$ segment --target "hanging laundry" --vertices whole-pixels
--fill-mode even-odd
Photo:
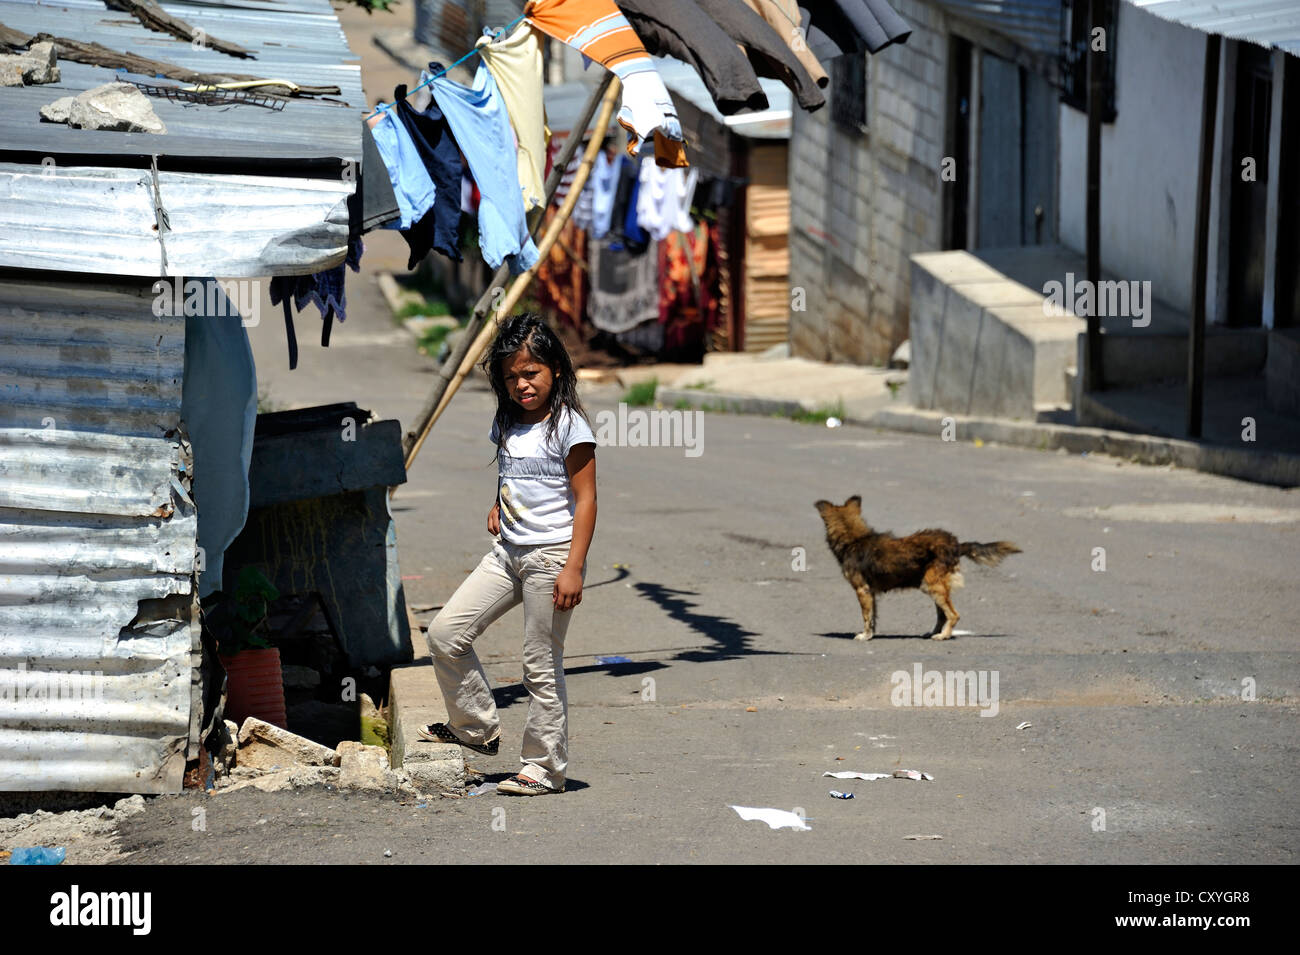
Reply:
[[[661,169],[647,159],[642,161],[637,202],[637,216],[639,224],[657,241],[665,239],[672,231],[690,231],[695,227],[689,213],[697,180],[697,170]]]
[[[637,253],[644,251],[649,241],[648,234],[638,228],[636,216],[637,195],[639,184],[639,164],[624,156],[619,156],[617,162],[617,180],[610,212],[610,228],[612,248],[616,251],[628,250]]]
[[[707,334],[720,322],[719,267],[717,255],[718,224],[700,223],[687,232],[673,232],[659,246],[659,321],[664,327],[664,349],[671,351],[688,352],[703,351]]]
[[[703,178],[697,182],[691,206],[701,215],[715,217],[720,209],[731,207],[734,202],[737,189],[744,185],[744,180],[737,177],[710,177]]]
[[[583,195],[590,192],[591,214],[591,226],[593,238],[602,239],[610,231],[614,204],[623,157],[618,156],[611,160],[603,148],[596,156],[592,172],[588,179]]]
[[[623,219],[623,229],[624,247],[630,252],[636,255],[642,255],[649,246],[652,239],[649,234],[640,224],[637,211],[639,194],[641,189],[639,174],[634,172],[632,178],[632,184]],[[632,169],[636,170],[636,165],[632,163]]]
[[[272,306],[282,303],[289,351],[290,370],[296,369],[298,356],[297,340],[292,307],[301,313],[310,303],[315,305],[323,318],[321,344],[328,347],[330,330],[335,317],[341,322],[346,319],[345,266],[357,273],[364,246],[359,236],[351,236],[344,262],[333,268],[310,275],[278,276],[271,279],[268,291]]]
[[[628,134],[627,152],[631,156],[637,155],[642,142],[653,134],[657,163],[666,166],[687,166],[680,123],[672,100],[642,43],[628,21],[611,0],[527,0],[523,16],[541,31],[580,51],[617,75],[622,83],[622,104],[616,118]]]
[[[742,109],[762,110],[768,108],[769,103],[745,54],[730,37],[691,0],[615,0],[648,51],[655,56],[670,56],[694,66],[720,113],[730,116]]]
[[[729,36],[744,48],[751,64],[758,76],[778,79],[790,89],[800,107],[807,111],[813,111],[825,105],[825,98],[817,84],[795,55],[792,49],[761,16],[745,5],[742,0],[694,0],[698,5]]]
[[[623,249],[612,248],[610,239],[590,242],[590,289],[587,312],[589,318],[598,329],[612,333],[624,332],[644,322],[656,319],[658,314],[658,255],[633,255]]]
[[[507,110],[490,71],[481,62],[471,87],[467,87],[442,75],[432,81],[434,99],[442,110],[464,155],[480,194],[478,217],[480,247],[485,261],[495,270],[504,259],[514,274],[519,274],[537,262],[538,252],[528,231],[518,176],[512,135]],[[438,64],[430,64],[430,69],[437,74]]]
[[[436,197],[436,189],[421,156],[404,125],[396,117],[392,108],[382,110],[367,120],[377,148],[386,168],[396,197],[400,218],[388,224],[389,228],[408,229],[432,207]]]
[[[818,86],[824,88],[829,84],[829,76],[814,53],[809,49],[802,24],[801,15],[795,0],[743,0],[746,4],[763,18],[792,50],[797,58]]]
[[[587,234],[571,216],[561,229],[555,243],[539,265],[534,286],[541,308],[556,315],[573,328],[580,328],[584,317],[587,292]],[[547,208],[542,225],[543,230],[548,229],[558,212],[555,208]]]
[[[399,121],[405,128],[435,186],[434,205],[415,223],[402,233],[410,248],[407,270],[414,269],[432,248],[457,263],[462,260],[459,245],[460,197],[459,192],[462,175],[461,153],[442,112],[430,98],[425,109],[417,109],[407,98],[407,86],[401,85],[394,90],[395,109]]]
[[[537,33],[528,22],[522,22],[511,34],[495,41],[489,36],[480,37],[476,46],[482,60],[491,72],[506,106],[517,142],[517,172],[526,211],[543,204],[545,195],[546,138],[543,93],[544,82],[542,53]]]
[[[859,54],[865,50],[874,54],[892,43],[905,43],[912,29],[884,0],[798,0],[808,48],[823,63],[844,54]]]

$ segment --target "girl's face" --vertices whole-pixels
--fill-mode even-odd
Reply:
[[[545,415],[554,381],[553,373],[548,366],[537,361],[524,347],[510,357],[502,360],[502,372],[507,392],[526,414],[536,412],[538,420]]]

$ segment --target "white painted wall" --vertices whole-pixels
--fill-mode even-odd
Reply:
[[[1101,266],[1124,279],[1151,280],[1153,294],[1177,309],[1190,311],[1205,34],[1158,18],[1127,3],[1118,4],[1116,122],[1102,127],[1101,214]],[[1060,242],[1082,253],[1086,247],[1087,116],[1063,104],[1060,111]]]

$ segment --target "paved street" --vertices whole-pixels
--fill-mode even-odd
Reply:
[[[861,862],[1241,863],[1297,861],[1297,714],[1300,686],[1293,593],[1300,515],[1294,493],[1186,471],[1134,466],[1111,459],[952,443],[927,437],[707,413],[699,457],[678,448],[603,447],[598,450],[599,514],[584,597],[568,635],[566,660],[571,726],[570,790],[558,797],[441,799],[422,804],[322,790],[158,798],[121,828],[132,862]],[[485,522],[496,480],[488,440],[492,397],[477,380],[456,397],[393,503],[408,603],[419,609],[441,605],[490,545]],[[955,594],[963,635],[941,644],[916,637],[933,622],[933,603],[916,591],[885,596],[874,642],[854,642],[861,621],[857,603],[827,548],[814,500],[856,494],[873,524],[900,533],[941,525],[965,540],[1013,540],[1025,550],[994,570],[963,563],[967,586]],[[433,368],[390,321],[368,270],[349,280],[350,314],[326,351],[316,345],[314,312],[300,317],[301,367],[288,373],[279,319],[252,328],[260,380],[275,407],[350,400],[406,422],[419,405]],[[521,610],[491,627],[479,643],[504,720],[502,754],[470,761],[495,781],[514,772],[527,699],[520,683]],[[982,718],[977,707],[891,705],[891,675],[924,671],[988,671],[999,679],[997,715]],[[812,831],[779,830],[741,820],[729,805],[803,810]],[[826,779],[823,771],[891,772],[897,768],[927,771],[934,781]],[[616,388],[585,390],[590,415],[617,407]],[[371,264],[391,256],[395,235],[369,236]],[[190,808],[207,806],[207,832],[192,832]],[[597,664],[597,655],[627,655],[631,664]],[[1255,701],[1242,701],[1243,680],[1253,681]],[[806,551],[806,569],[794,570],[796,547]],[[853,801],[831,799],[832,788],[856,793]],[[1098,546],[1105,549],[1105,571],[1093,570]]]

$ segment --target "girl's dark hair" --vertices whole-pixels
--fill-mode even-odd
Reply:
[[[538,362],[547,366],[552,373],[553,383],[549,398],[550,415],[546,438],[548,443],[554,438],[561,409],[567,408],[586,419],[586,413],[577,395],[577,379],[568,353],[555,333],[537,313],[525,313],[507,318],[501,325],[497,337],[481,365],[488,375],[497,398],[495,421],[498,434],[496,460],[500,456],[507,430],[516,423],[517,406],[506,387],[502,364],[523,348]]]

